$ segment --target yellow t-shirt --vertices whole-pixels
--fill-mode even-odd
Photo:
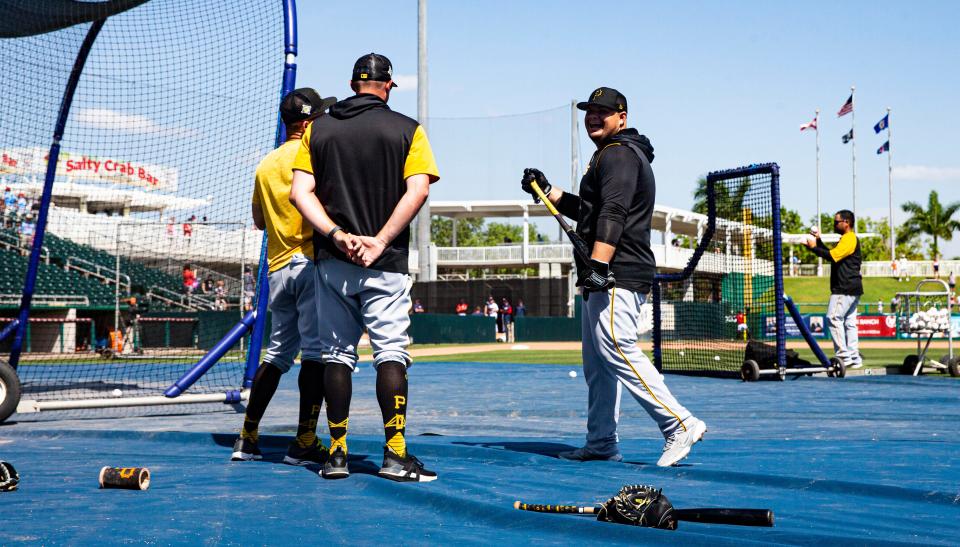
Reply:
[[[305,221],[295,207],[289,201],[293,175],[292,168],[300,145],[299,141],[292,140],[285,143],[262,159],[257,168],[252,203],[261,206],[264,215],[267,238],[268,271],[273,272],[287,265],[294,254],[302,254],[312,260],[314,252],[312,243],[313,227]]]

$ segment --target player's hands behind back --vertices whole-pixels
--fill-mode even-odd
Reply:
[[[536,204],[540,201],[539,197],[533,189],[531,183],[535,181],[542,191],[544,195],[549,195],[552,187],[543,173],[539,169],[533,168],[524,168],[524,174],[521,180],[521,188],[532,196]]]
[[[352,259],[354,254],[356,253],[360,246],[360,244],[357,236],[348,233],[342,230],[338,230],[333,236],[333,242],[338,249]]]
[[[352,254],[348,253],[348,255],[355,264],[365,267],[372,265],[382,254],[386,247],[386,243],[374,236],[355,236],[357,244],[356,250]]]

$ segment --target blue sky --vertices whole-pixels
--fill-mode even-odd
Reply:
[[[428,17],[430,116],[442,118],[500,116],[555,109],[549,114],[490,123],[438,121],[430,131],[444,178],[434,189],[434,199],[522,198],[514,179],[500,171],[480,171],[474,166],[498,163],[511,172],[526,158],[497,159],[506,145],[514,156],[529,154],[531,166],[540,162],[556,185],[569,186],[569,113],[560,107],[602,85],[617,87],[630,101],[629,123],[650,137],[656,149],[657,202],[688,208],[696,177],[709,171],[771,160],[781,164],[783,204],[809,218],[815,213],[815,135],[798,129],[821,108],[823,210],[831,211],[852,206],[850,147],[839,140],[850,127],[850,116],[839,119],[835,115],[856,84],[858,211],[872,217],[887,216],[887,157],[874,154],[886,137],[874,133],[872,127],[892,106],[895,220],[904,220],[897,204],[909,200],[925,202],[930,189],[939,190],[942,201],[960,201],[960,160],[954,150],[960,123],[960,41],[953,27],[960,18],[960,2],[628,2],[605,6],[576,2],[432,1]],[[360,54],[375,50],[390,57],[402,86],[391,98],[392,108],[416,117],[417,1],[367,1],[362,4],[305,0],[299,1],[299,85],[310,85],[326,95],[348,96],[351,65]],[[438,139],[467,143],[465,135],[497,142],[494,147],[451,146]],[[960,255],[960,240],[946,246],[947,256]],[[581,132],[583,160],[594,149]]]

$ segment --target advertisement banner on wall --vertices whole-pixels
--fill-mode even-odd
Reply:
[[[859,337],[864,338],[878,337],[891,338],[896,337],[896,316],[892,315],[860,315],[858,318],[858,329]]]
[[[825,316],[812,314],[810,315],[802,315],[801,317],[807,327],[815,338],[822,338],[826,337],[826,329]],[[786,315],[786,321],[785,326],[786,336],[792,338],[798,338],[802,337],[800,330],[790,315]],[[765,316],[765,337],[774,337],[776,322],[774,316]]]

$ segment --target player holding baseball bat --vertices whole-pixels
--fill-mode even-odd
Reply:
[[[655,197],[655,180],[650,164],[654,157],[649,140],[627,125],[627,100],[616,89],[601,87],[592,92],[588,101],[578,103],[577,108],[586,111],[584,122],[587,131],[597,148],[581,181],[579,196],[552,187],[543,173],[536,169],[525,169],[521,187],[550,209],[574,245],[579,285],[583,293],[582,350],[584,376],[588,386],[588,417],[586,446],[558,455],[562,458],[576,460],[621,460],[617,430],[621,385],[625,387],[657,423],[666,441],[657,466],[671,466],[685,458],[707,430],[706,425],[678,402],[664,383],[663,377],[637,346],[639,314],[650,290],[656,266],[650,243],[651,222]],[[561,215],[577,220],[577,230],[573,230]]]

